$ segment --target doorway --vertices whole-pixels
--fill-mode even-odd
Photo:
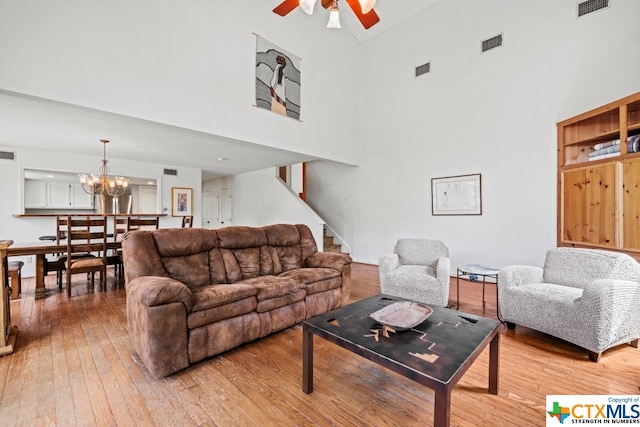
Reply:
[[[202,196],[202,220],[203,228],[208,228],[210,229],[219,228],[220,224],[220,195],[219,189],[215,189],[203,191]]]

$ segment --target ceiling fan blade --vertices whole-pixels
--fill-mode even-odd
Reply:
[[[333,2],[333,0],[322,0],[322,7],[326,9],[330,8],[332,6]]]
[[[299,6],[299,0],[285,0],[275,8],[274,7],[273,12],[281,16],[285,16],[286,15],[292,11],[297,7]]]
[[[357,17],[362,24],[365,29],[368,29],[380,21],[379,17],[373,9],[368,12],[367,14],[363,14],[362,11],[361,6],[358,0],[346,0],[346,1]]]

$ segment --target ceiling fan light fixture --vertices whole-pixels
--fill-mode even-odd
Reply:
[[[328,20],[327,28],[335,28],[340,29],[341,27],[339,17],[339,12],[337,4],[337,0],[334,0],[333,4],[330,11],[329,22]]]
[[[363,15],[368,13],[374,8],[376,1],[377,0],[358,0],[360,4],[362,11]]]
[[[309,15],[312,15],[316,0],[299,0],[299,5],[302,10]]]

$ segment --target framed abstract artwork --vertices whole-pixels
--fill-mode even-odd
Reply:
[[[192,207],[193,201],[193,188],[186,188],[172,187],[171,191],[172,203],[171,211],[173,217],[189,216],[193,215],[193,211]]]
[[[482,215],[481,174],[470,174],[465,175],[435,178],[431,178],[432,211],[432,215]]]

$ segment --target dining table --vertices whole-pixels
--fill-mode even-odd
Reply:
[[[54,241],[45,241],[26,243],[16,243],[11,242],[6,248],[5,256],[8,258],[22,256],[35,256],[35,299],[45,298],[48,294],[45,286],[46,266],[46,254],[63,254],[67,252],[67,244]],[[107,243],[107,250],[113,250],[121,248],[121,240],[112,240]],[[6,278],[2,277],[2,287]]]

